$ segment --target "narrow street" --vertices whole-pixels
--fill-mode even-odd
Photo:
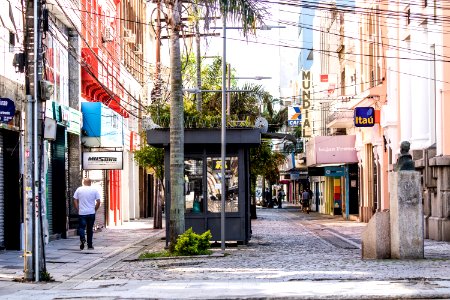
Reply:
[[[164,249],[163,231],[142,228],[109,230],[95,234],[96,249],[92,252],[78,250],[77,237],[51,242],[48,248],[48,269],[56,282],[35,284],[14,282],[10,279],[0,276],[0,298],[5,299],[23,299],[30,296],[36,299],[63,299],[86,298],[119,299],[126,298],[153,299],[157,298],[174,299],[188,298],[193,299],[312,299],[377,299],[450,298],[450,243],[425,240],[425,260],[361,260],[360,235],[366,224],[314,213],[302,214],[296,206],[281,209],[257,209],[258,219],[252,221],[253,237],[248,245],[228,245],[225,256],[220,255],[208,257],[143,260],[136,259],[143,250],[160,250]],[[0,275],[8,271],[5,259],[7,252],[1,252],[0,257]]]

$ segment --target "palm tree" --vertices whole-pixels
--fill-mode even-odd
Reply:
[[[180,32],[183,27],[181,15],[182,15],[182,0],[162,0],[168,9],[167,20],[170,38],[170,50],[171,80],[170,135],[170,216],[169,224],[170,250],[173,250],[177,237],[184,232],[185,228],[184,209],[184,141],[184,123],[182,85],[180,41]],[[204,7],[205,21],[207,27],[209,23],[209,18],[218,13],[225,17],[229,17],[241,24],[244,35],[254,29],[258,22],[262,24],[264,8],[255,0],[199,0],[196,2]]]

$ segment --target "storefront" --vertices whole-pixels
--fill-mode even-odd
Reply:
[[[306,146],[308,172],[311,182],[311,188],[313,192],[312,208],[322,213],[334,215],[342,215],[347,219],[358,211],[358,188],[357,171],[355,176],[354,168],[356,168],[358,160],[355,147],[355,136],[349,135],[342,135],[340,136],[318,136],[311,139]]]

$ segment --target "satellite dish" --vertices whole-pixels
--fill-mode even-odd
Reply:
[[[263,117],[260,116],[256,118],[255,123],[255,128],[257,128],[261,129],[261,133],[267,133],[268,129],[268,121]]]
[[[150,116],[144,116],[142,122],[142,128],[145,130],[149,130],[157,128],[161,128],[161,126],[160,126],[155,123],[154,122]]]

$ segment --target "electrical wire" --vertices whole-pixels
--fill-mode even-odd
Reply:
[[[121,88],[130,96],[131,96],[131,100],[134,100],[137,104],[143,108],[145,108],[139,100],[135,98],[133,94],[127,90],[119,80],[113,75],[109,72],[108,68],[105,67],[104,63],[95,53],[92,48],[78,30],[72,20],[68,17],[66,12],[63,12],[70,21],[75,29],[75,30],[83,41],[87,45],[91,52],[106,71],[109,76],[116,80],[116,81]],[[97,82],[101,84],[102,88],[107,92],[111,99],[111,101],[114,97],[113,96],[109,91],[99,80],[92,72],[89,68],[83,68],[90,73],[90,75],[94,77]],[[123,105],[114,100],[114,101],[128,113],[130,113]],[[139,110],[139,108],[135,106],[130,103],[126,103],[132,107]],[[59,0],[55,0],[57,4],[59,4]],[[137,117],[137,116],[131,113],[132,116]],[[83,63],[81,66],[83,67]]]

